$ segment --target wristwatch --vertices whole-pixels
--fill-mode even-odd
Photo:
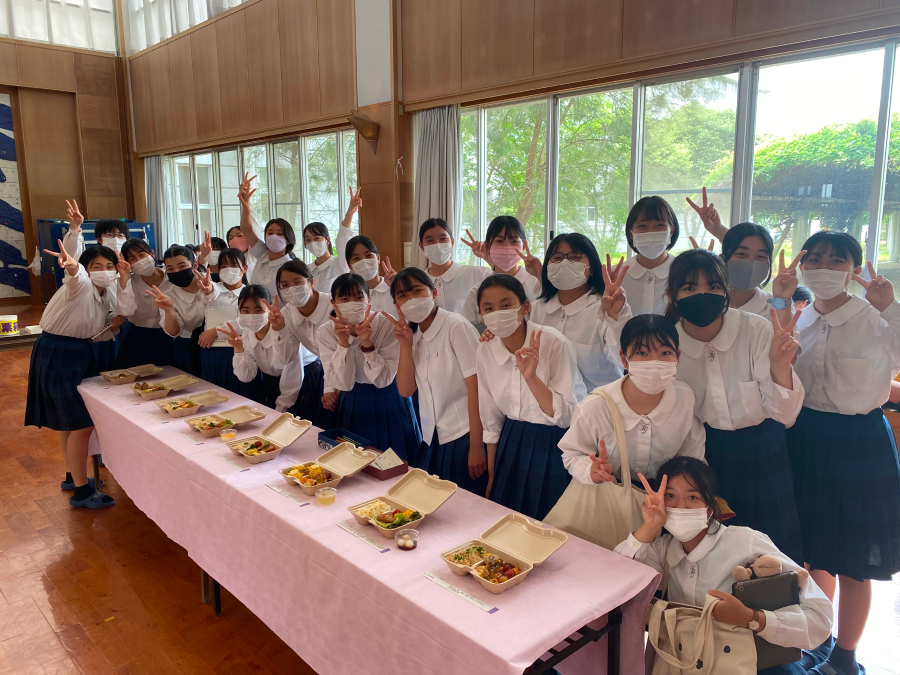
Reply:
[[[753,619],[749,622],[748,627],[751,631],[756,632],[760,630],[759,615],[759,610],[753,610]]]
[[[785,309],[787,307],[792,303],[792,299],[778,298],[773,298],[768,298],[767,303],[771,305],[774,309],[779,310]]]

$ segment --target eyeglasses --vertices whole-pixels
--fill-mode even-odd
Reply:
[[[559,263],[564,260],[568,260],[574,262],[583,262],[586,257],[583,253],[577,252],[572,252],[567,254],[556,253],[550,257],[549,262],[554,263]]]
[[[283,282],[278,284],[278,288],[281,290],[284,290],[288,288],[303,286],[307,285],[307,280],[302,279],[293,283],[289,283]]]

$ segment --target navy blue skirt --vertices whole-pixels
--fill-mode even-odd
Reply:
[[[495,458],[494,477],[490,496],[491,500],[534,519],[543,520],[562,495],[572,478],[562,462],[562,452],[557,445],[568,429],[558,427],[515,420],[507,418],[502,429]]]
[[[173,347],[171,365],[184,371],[196,377],[202,377],[201,360],[201,351],[210,351],[201,349],[198,342],[200,333],[204,332],[202,325],[194,329],[190,338],[176,337],[173,341]]]
[[[47,427],[59,431],[72,431],[94,426],[91,418],[77,387],[86,378],[95,375],[97,371],[91,344],[88,340],[56,335],[44,332],[39,335],[32,348],[28,384],[25,420],[25,426]]]
[[[337,427],[336,412],[322,408],[322,399],[324,387],[324,372],[321,360],[317,359],[304,367],[303,382],[296,401],[288,411],[293,415],[312,422],[316,426],[322,429],[331,429]]]
[[[395,381],[386,387],[379,388],[372,384],[356,383],[351,391],[341,393],[337,411],[337,426],[369,439],[377,449],[384,451],[391,447],[401,459],[407,460],[414,456],[422,440],[421,433],[410,399],[400,397]]]
[[[94,342],[90,343],[93,354],[95,367],[90,376],[95,376],[100,372],[104,372],[114,370],[117,352],[116,347],[116,339]]]
[[[437,431],[435,431],[430,445],[424,442],[420,446],[415,458],[411,464],[443,479],[454,482],[460,487],[480,496],[485,496],[488,482],[488,473],[486,470],[478,479],[471,479],[468,468],[468,458],[470,447],[470,437],[468,433],[453,441],[443,444],[439,444]]]
[[[280,386],[280,376],[276,375],[269,375],[259,370],[257,376],[259,383],[259,391],[262,400],[258,401],[261,404],[275,410],[277,398],[281,395]]]
[[[202,378],[210,383],[228,390],[238,395],[264,405],[266,400],[264,395],[261,372],[258,370],[256,377],[249,383],[242,382],[234,373],[233,363],[234,351],[231,346],[219,347],[201,348],[200,361]]]
[[[804,560],[797,503],[795,499],[794,484],[784,425],[772,419],[766,419],[760,425],[732,431],[717,430],[706,425],[706,461],[716,475],[719,495],[725,499],[736,515],[727,524],[748,527],[767,534],[779,550],[800,565]]]
[[[795,424],[788,432],[789,449],[794,470],[794,482],[802,529],[805,561],[814,568],[860,580],[888,580],[900,570],[900,467],[894,435],[880,407],[864,415],[846,415],[817,411],[804,407]]]
[[[123,333],[118,349],[115,365],[116,369],[126,368],[151,363],[158,366],[165,366],[170,364],[172,358],[173,340],[161,327],[149,328],[131,325],[130,329]]]

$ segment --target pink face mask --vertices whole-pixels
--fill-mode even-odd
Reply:
[[[242,237],[233,237],[229,242],[229,246],[237,249],[245,253],[248,251],[248,244],[246,238]]]
[[[516,266],[522,260],[518,252],[522,250],[521,246],[495,245],[491,246],[489,254],[491,259],[498,268],[502,270],[509,270]]]

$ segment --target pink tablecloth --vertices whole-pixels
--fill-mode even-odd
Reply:
[[[321,508],[298,488],[286,485],[277,469],[319,456],[315,427],[274,460],[253,466],[235,457],[238,467],[217,455],[229,452],[220,441],[193,434],[197,446],[175,432],[189,429],[181,419],[164,424],[143,413],[159,410],[151,401],[132,406],[123,399],[127,387],[104,387],[102,380],[87,380],[79,387],[97,426],[105,463],[136,504],[199,564],[259,617],[321,675],[392,672],[402,674],[478,672],[519,674],[549,649],[587,623],[603,619],[612,608],[623,606],[622,674],[643,673],[643,630],[646,607],[659,576],[651,569],[573,537],[520,585],[499,596],[484,591],[473,578],[454,576],[439,557],[439,552],[477,536],[509,510],[461,489],[421,526],[419,548],[412,552],[399,551],[369,526],[359,526],[346,507],[383,494],[394,481],[381,482],[362,473],[339,484],[336,504]],[[565,673],[605,673],[606,639],[580,651],[557,669]],[[430,573],[497,609],[489,613],[424,577]],[[383,554],[340,528],[340,521],[391,549]],[[258,434],[277,414],[267,409],[267,419],[241,429],[238,436]],[[231,400],[209,410],[214,411],[249,403],[229,393]],[[268,483],[310,504],[302,506],[270,487]],[[215,388],[200,382],[187,392]]]

